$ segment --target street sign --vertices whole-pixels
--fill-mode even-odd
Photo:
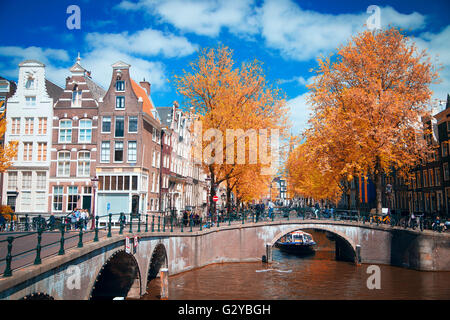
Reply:
[[[219,198],[218,197],[217,195],[213,197],[213,201],[216,202],[217,202]]]

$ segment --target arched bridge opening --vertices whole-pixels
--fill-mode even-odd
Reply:
[[[151,281],[157,277],[161,268],[167,268],[168,266],[168,261],[167,256],[166,249],[164,245],[160,243],[154,249],[151,258],[148,275],[147,282],[147,283]]]
[[[98,275],[91,293],[90,300],[111,300],[116,297],[128,297],[132,298],[140,296],[140,273],[138,264],[133,255],[129,254],[122,250],[120,250],[113,254],[103,266]]]
[[[286,235],[292,232],[297,231],[312,232],[316,231],[321,233],[325,233],[326,237],[329,241],[334,242],[335,259],[341,261],[345,261],[355,263],[357,263],[356,245],[345,235],[330,229],[321,228],[317,227],[294,227],[283,231],[276,235],[274,239],[268,244],[270,248],[266,250],[272,250],[276,242]],[[267,260],[267,256],[273,256],[268,252],[266,257],[262,257]],[[315,239],[316,243],[317,241],[316,237]]]

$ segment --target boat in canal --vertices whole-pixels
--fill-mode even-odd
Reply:
[[[315,247],[316,243],[313,239],[312,235],[308,233],[301,231],[295,231],[286,235],[281,238],[275,243],[275,247],[279,248],[282,251],[290,253],[301,254],[310,254],[315,252]]]

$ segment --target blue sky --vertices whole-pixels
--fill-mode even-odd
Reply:
[[[144,78],[152,83],[152,98],[157,106],[169,106],[174,100],[183,101],[170,81],[184,69],[189,69],[189,63],[196,58],[198,50],[223,44],[234,50],[234,57],[237,63],[257,59],[262,62],[269,82],[285,91],[290,108],[294,134],[305,127],[309,111],[305,102],[306,86],[312,75],[310,69],[316,66],[316,58],[321,54],[327,55],[349,39],[353,35],[365,28],[365,24],[370,15],[366,9],[371,5],[377,5],[380,9],[381,26],[394,25],[407,30],[407,34],[413,36],[418,47],[426,49],[445,68],[441,73],[442,83],[433,86],[434,98],[443,100],[450,91],[450,1],[349,1],[241,0],[237,1],[169,0],[162,1],[146,0],[90,1],[86,0],[50,1],[2,0],[0,15],[0,75],[17,81],[18,63],[26,59],[36,59],[47,64],[47,77],[62,87],[71,67],[80,51],[83,66],[92,72],[92,78],[106,89],[109,84],[112,63],[122,60],[132,65],[131,69],[132,77],[139,82]],[[77,4],[81,11],[81,30],[69,30],[66,26],[67,6]]]

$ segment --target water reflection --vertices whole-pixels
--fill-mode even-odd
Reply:
[[[450,299],[450,272],[422,272],[395,267],[380,265],[381,273],[381,290],[369,290],[365,284],[369,276],[366,272],[368,265],[357,266],[350,262],[335,261],[334,242],[326,237],[326,233],[309,230],[318,244],[318,250],[312,255],[300,257],[295,255],[284,253],[274,247],[272,264],[257,263],[239,263],[217,264],[169,277],[169,299],[187,300],[192,299],[224,300],[239,299],[273,300],[282,299],[287,300],[304,299]],[[147,293],[142,299],[158,299],[160,285],[159,279],[155,279],[149,284]]]

